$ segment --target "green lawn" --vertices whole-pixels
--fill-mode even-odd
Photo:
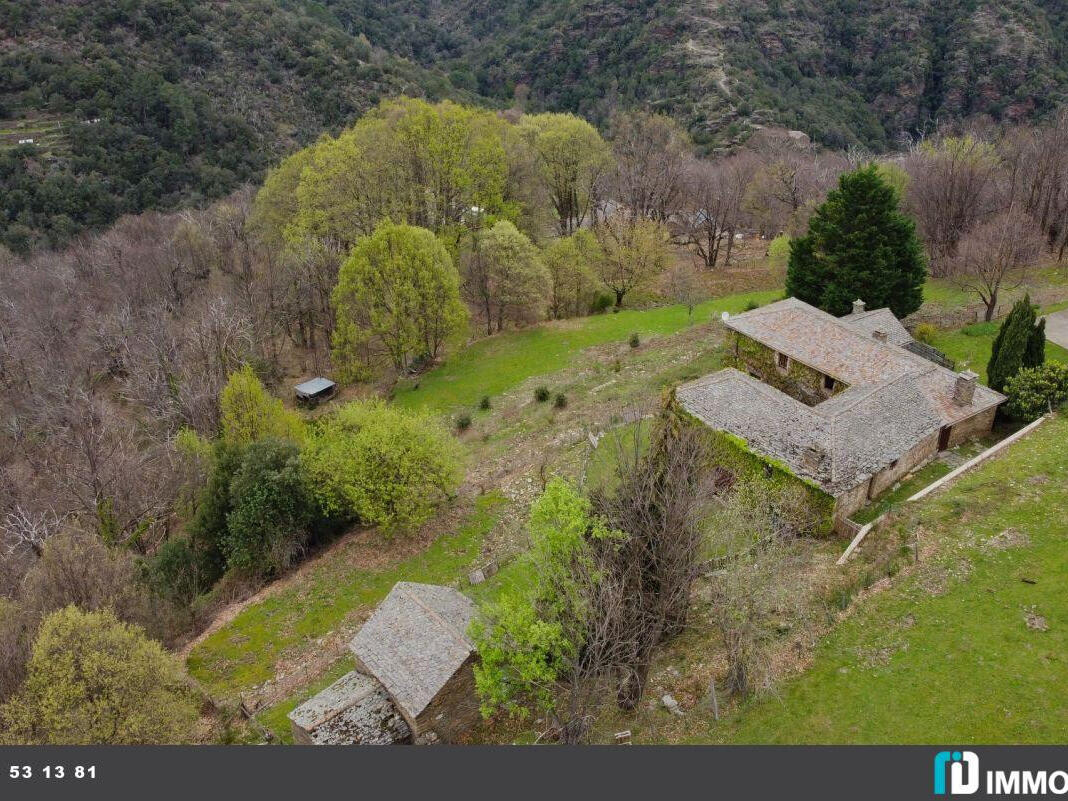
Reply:
[[[818,647],[813,666],[773,694],[744,705],[722,724],[710,723],[705,740],[742,743],[1063,743],[1068,741],[1068,554],[1068,419],[1062,416],[1045,424],[997,458],[961,479],[953,487],[919,503],[900,526],[937,543],[937,549],[896,579],[889,588],[867,598]],[[894,536],[892,530],[875,536]]]
[[[936,459],[910,475],[899,483],[896,487],[850,517],[855,522],[862,524],[870,522],[904,501],[916,493],[952,471],[955,467],[941,459]],[[963,461],[971,459],[1020,427],[1001,425],[994,432],[978,440],[974,440],[964,443],[953,450]]]
[[[416,382],[404,382],[398,386],[394,400],[399,406],[447,411],[463,406],[474,406],[483,395],[494,396],[506,391],[530,377],[567,368],[578,353],[586,348],[611,342],[625,342],[634,331],[644,338],[655,335],[669,335],[685,329],[691,321],[683,306],[667,306],[643,310],[630,310],[544,324],[479,340],[448,357],[442,365],[419,377]],[[740,313],[751,303],[766,304],[782,298],[781,289],[732,295],[702,303],[694,310],[693,321],[705,321],[724,312]]]
[[[1000,326],[1000,322],[983,322],[967,326],[962,329],[939,331],[931,341],[932,345],[942,351],[956,362],[959,369],[969,368],[979,374],[982,381],[986,382],[986,370],[993,341]],[[1068,364],[1068,350],[1053,343],[1047,341],[1046,350],[1047,359],[1059,361]]]
[[[354,566],[344,557],[323,559],[296,582],[244,610],[231,621],[194,648],[187,661],[189,673],[216,696],[229,697],[273,677],[276,662],[287,650],[331,633],[352,611],[378,603],[397,581],[448,583],[458,577],[480,554],[483,541],[496,524],[507,502],[501,494],[493,492],[479,498],[470,516],[456,532],[439,537],[430,547],[416,556],[381,570],[369,570]]]

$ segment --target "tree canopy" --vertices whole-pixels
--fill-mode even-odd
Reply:
[[[467,320],[467,311],[460,298],[458,273],[445,247],[428,229],[385,222],[377,226],[373,234],[359,239],[346,262],[342,265],[332,299],[337,318],[334,334],[335,361],[349,377],[366,377],[371,371],[371,361],[376,353],[385,353],[394,369],[406,369],[416,357],[435,358],[448,338],[463,330]]]
[[[922,248],[911,219],[898,211],[897,191],[883,179],[873,164],[840,176],[838,186],[812,216],[807,234],[792,241],[786,283],[788,294],[838,316],[849,313],[853,299],[862,299],[872,308],[888,307],[900,319],[920,308],[926,269]]]
[[[571,114],[546,113],[522,117],[519,130],[528,140],[536,153],[541,178],[548,192],[557,220],[557,232],[563,236],[573,233],[585,223],[592,210],[599,181],[608,171],[612,163],[611,150],[595,127],[586,121]]]
[[[84,612],[73,605],[53,613],[43,620],[33,648],[24,685],[0,710],[0,739],[11,744],[159,744],[178,743],[188,739],[197,713],[195,700],[184,682],[175,660],[157,643],[147,638],[139,628],[120,622],[111,611]]]
[[[427,521],[439,503],[453,495],[463,475],[460,446],[433,416],[406,412],[378,400],[349,403],[324,420],[302,454],[302,460],[317,502],[326,514],[341,520],[356,520],[367,525],[379,525],[388,532],[411,529]]]

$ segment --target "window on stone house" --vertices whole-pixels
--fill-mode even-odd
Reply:
[[[825,390],[829,391],[833,391],[835,384],[835,380],[833,377],[825,375],[823,379],[823,386]]]
[[[777,358],[777,362],[779,369],[784,370],[788,370],[789,361],[788,357],[784,354],[780,353]]]

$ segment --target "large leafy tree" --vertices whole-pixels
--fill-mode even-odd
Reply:
[[[521,120],[520,131],[535,151],[541,179],[549,195],[557,220],[557,229],[560,235],[566,236],[580,229],[591,213],[598,183],[611,167],[612,161],[610,148],[595,128],[583,119],[570,114],[545,113],[525,117]]]
[[[600,285],[594,268],[604,256],[595,237],[589,230],[580,230],[571,235],[554,240],[543,252],[543,258],[551,279],[551,292],[549,302],[549,312],[552,317],[558,319],[582,315],[589,311],[598,293]]]
[[[163,744],[187,741],[196,718],[196,701],[184,683],[175,660],[157,643],[147,638],[141,629],[121,622],[110,611],[84,612],[73,605],[49,615],[41,625],[28,666],[26,679],[21,689],[0,710],[0,740],[13,744]]]
[[[635,289],[644,286],[665,269],[669,259],[669,234],[662,224],[651,220],[639,219],[632,220],[622,215],[615,215],[601,221],[595,230],[603,251],[603,256],[596,265],[599,277],[607,289],[615,295],[617,309],[622,306],[625,295]]]
[[[335,139],[325,139],[313,146],[313,153],[300,175],[296,190],[296,217],[283,227],[291,241],[313,236],[329,241],[343,251],[371,232],[385,219],[400,220],[429,229],[457,244],[466,218],[473,213],[502,214],[513,210],[506,201],[509,166],[505,147],[508,125],[492,113],[446,101],[433,105],[419,99],[401,98],[384,102]],[[267,196],[261,205],[285,208],[285,202]],[[285,176],[278,176],[276,187],[264,187],[269,191],[285,189]]]
[[[1041,366],[1044,362],[1045,328],[1044,321],[1036,324],[1036,313],[1028,295],[1014,304],[1013,309],[1003,322],[993,343],[987,369],[988,383],[995,390],[1002,391],[1008,381],[1022,369]]]
[[[324,420],[301,456],[318,506],[329,516],[342,520],[356,519],[365,524],[382,526],[388,532],[416,527],[429,519],[437,505],[453,495],[463,475],[460,447],[436,419],[430,416],[402,411],[377,400],[348,404]]]
[[[371,236],[361,238],[340,271],[338,283],[332,298],[337,317],[334,339],[336,362],[351,377],[365,377],[376,353],[385,353],[393,367],[399,370],[408,367],[414,357],[436,357],[448,338],[463,328],[467,320],[467,313],[459,295],[459,276],[445,247],[428,229],[385,222],[379,225]]]
[[[479,307],[485,319],[487,334],[503,330],[506,324],[520,324],[536,322],[544,319],[552,287],[551,277],[536,246],[510,222],[502,220],[476,236],[471,253],[467,255],[465,269],[465,285],[469,299]]]
[[[837,316],[849,313],[853,299],[862,298],[871,307],[889,307],[897,317],[905,317],[920,308],[926,267],[922,246],[916,234],[914,222],[898,210],[897,191],[882,178],[874,164],[840,176],[838,186],[811,217],[807,234],[792,242],[786,283],[787,293]]]

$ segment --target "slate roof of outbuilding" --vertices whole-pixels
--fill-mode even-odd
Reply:
[[[753,449],[784,462],[793,472],[815,482],[834,496],[862,483],[945,425],[951,425],[1001,403],[1005,397],[984,386],[976,386],[972,403],[962,407],[952,401],[958,375],[892,343],[877,340],[859,327],[792,298],[725,320],[726,326],[848,385],[847,389],[811,407],[754,378],[731,368],[680,386],[675,397],[687,411],[711,427],[744,438]],[[879,325],[871,330],[884,330],[883,309],[871,313]]]
[[[474,646],[465,633],[475,611],[474,604],[464,595],[448,587],[407,582],[396,584],[351,642],[349,647],[368,672],[380,681],[398,707],[413,719],[421,713],[474,651]]]

